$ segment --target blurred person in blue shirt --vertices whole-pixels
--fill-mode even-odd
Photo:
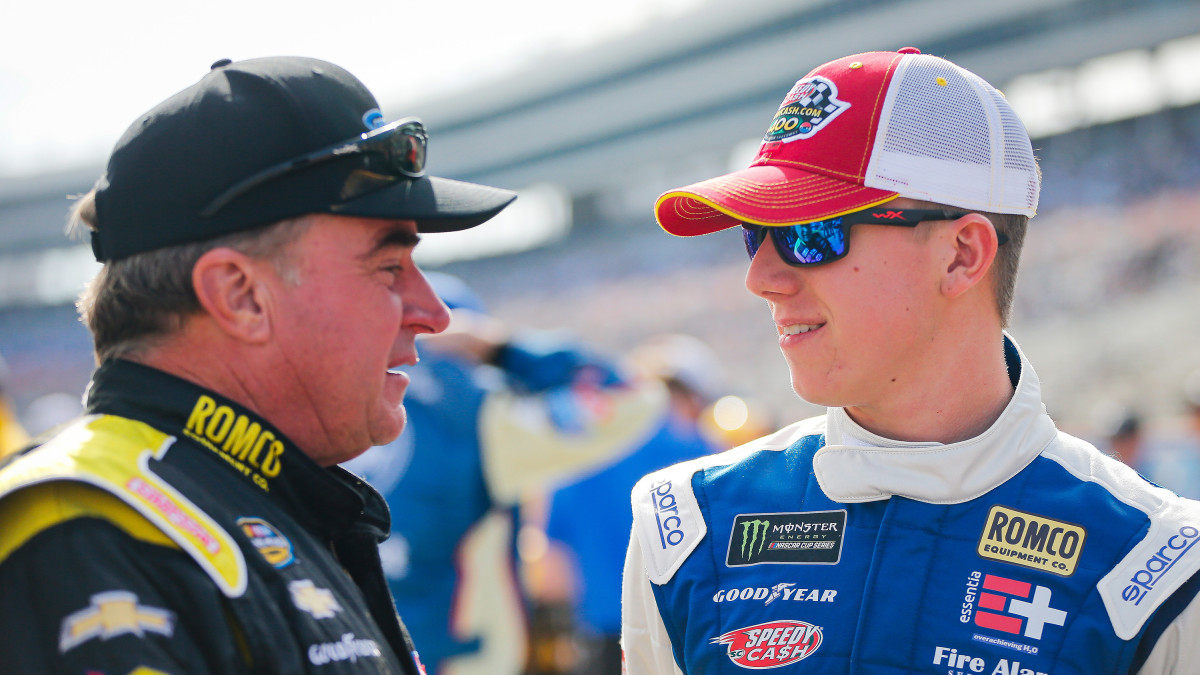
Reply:
[[[1182,418],[1173,420],[1174,426],[1148,440],[1144,466],[1139,469],[1146,477],[1182,496],[1192,499],[1200,499],[1200,370],[1195,370],[1184,379],[1181,400],[1183,411]]]
[[[628,503],[631,488],[644,475],[655,470],[732,446],[719,447],[717,438],[705,432],[701,421],[708,407],[724,392],[719,360],[708,346],[694,336],[677,334],[654,336],[630,352],[629,360],[636,370],[664,382],[671,400],[652,437],[637,450],[581,479],[558,489],[551,497],[546,533],[567,559],[554,563],[568,568],[571,579],[567,586],[575,612],[574,622],[580,648],[573,671],[581,675],[616,675],[621,672],[620,627],[620,604],[622,572],[632,519]]]
[[[1137,471],[1143,477],[1184,497],[1191,499],[1200,499],[1200,370],[1185,379],[1182,401],[1185,411],[1184,417],[1172,428],[1169,420],[1159,419],[1152,433],[1142,414],[1132,407],[1105,402],[1099,405],[1094,413],[1102,438],[1097,441],[1097,446]]]
[[[394,515],[392,536],[379,547],[385,573],[399,610],[431,675],[514,675],[524,670],[528,646],[526,603],[517,572],[516,537],[519,504],[525,495],[637,446],[650,434],[666,403],[666,393],[655,382],[632,383],[603,359],[556,335],[546,333],[513,335],[498,319],[488,316],[480,299],[462,280],[446,274],[426,273],[436,291],[453,311],[450,328],[436,339],[420,340],[420,363],[408,370],[413,378],[406,398],[408,425],[397,441],[365,453],[344,466],[367,479],[385,496]]]

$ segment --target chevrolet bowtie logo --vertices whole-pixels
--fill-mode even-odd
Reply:
[[[60,637],[59,649],[61,654],[95,637],[105,640],[124,634],[132,634],[142,638],[148,631],[170,637],[173,633],[174,616],[171,611],[139,604],[137,595],[126,591],[109,591],[91,596],[91,606],[66,617],[63,621]]]
[[[315,587],[312,581],[306,579],[290,582],[288,587],[296,607],[311,614],[317,619],[331,618],[338,612],[343,610],[330,590]]]
[[[883,219],[904,219],[903,211],[898,211],[890,210],[883,213],[873,213],[872,216],[876,218]]]

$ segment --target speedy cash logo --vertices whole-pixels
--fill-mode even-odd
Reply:
[[[649,491],[653,504],[660,542],[663,549],[679,545],[684,539],[685,535],[682,529],[683,522],[679,515],[679,509],[675,495],[672,491],[672,482],[668,480],[652,485]]]
[[[1167,538],[1164,544],[1142,564],[1141,568],[1130,577],[1129,584],[1122,590],[1122,599],[1136,606],[1154,590],[1156,585],[1174,566],[1182,558],[1190,552],[1200,540],[1200,530],[1192,526],[1186,525],[1179,528],[1178,532]]]
[[[977,554],[984,558],[1035,569],[1063,576],[1070,576],[1075,572],[1086,537],[1086,531],[1083,527],[1070,523],[997,505],[991,507],[977,546]]]
[[[799,80],[786,97],[774,117],[763,142],[788,142],[811,137],[830,123],[836,117],[851,107],[850,103],[837,99],[838,93],[836,83],[824,77],[817,76]]]
[[[777,620],[734,630],[712,639],[710,643],[727,645],[727,656],[738,666],[750,669],[761,669],[776,668],[794,663],[810,656],[820,647],[823,637],[822,628],[799,620]]]

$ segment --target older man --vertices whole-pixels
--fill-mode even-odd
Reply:
[[[417,362],[414,336],[444,330],[449,314],[411,259],[420,233],[471,228],[496,214],[514,198],[506,191],[424,176],[426,131],[413,117],[385,124],[374,97],[356,78],[333,64],[306,58],[265,58],[236,63],[220,60],[201,80],[141,116],[117,143],[105,174],[77,206],[74,219],[91,230],[92,249],[105,266],[80,299],[80,313],[94,336],[98,366],[88,392],[86,414],[49,441],[8,461],[0,472],[0,655],[6,673],[278,673],[323,672],[419,673],[421,664],[389,597],[376,547],[390,527],[388,510],[376,491],[335,465],[394,438],[403,430],[406,375],[396,369]]]

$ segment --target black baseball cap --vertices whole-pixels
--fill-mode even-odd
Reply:
[[[356,140],[383,125],[377,100],[355,76],[331,63],[306,57],[269,57],[236,62],[219,60],[203,78],[141,116],[116,143],[105,172],[96,185],[97,228],[92,234],[92,247],[98,261],[108,261],[159,248],[209,239],[309,213],[415,220],[420,232],[446,232],[471,228],[495,216],[517,196],[512,191],[431,176],[381,175],[365,154],[336,154],[332,159],[281,172],[228,199],[232,187],[299,157]]]

